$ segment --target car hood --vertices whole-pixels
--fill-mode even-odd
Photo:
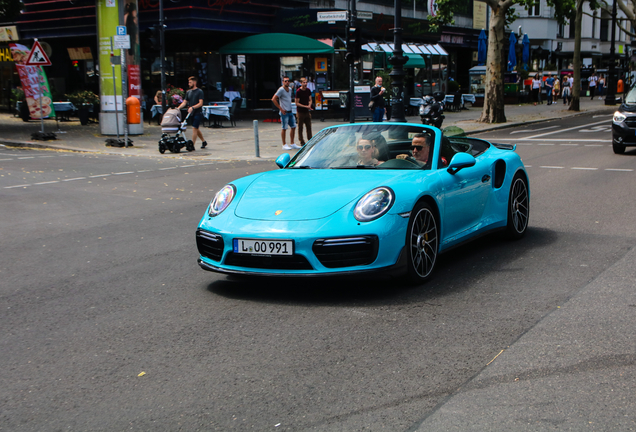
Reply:
[[[244,192],[239,191],[240,198],[235,210],[235,215],[241,218],[278,221],[292,221],[318,219],[329,216],[375,187],[387,185],[393,178],[404,175],[407,171],[362,169],[337,170],[319,169],[284,169],[263,174],[248,185]]]

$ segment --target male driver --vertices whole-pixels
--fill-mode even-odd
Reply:
[[[283,146],[281,147],[285,150],[298,149],[301,147],[294,143],[296,124],[296,120],[292,112],[292,94],[293,90],[290,89],[289,77],[283,77],[283,86],[280,87],[272,98],[272,101],[279,111],[281,119],[282,129],[281,134]],[[290,133],[291,146],[286,144],[286,128],[291,128]]]
[[[413,154],[413,159],[421,166],[425,166],[428,162],[429,154],[430,152],[431,136],[427,134],[422,133],[418,133],[413,137],[411,149]],[[398,159],[406,159],[411,157],[406,154],[401,154],[396,157]]]
[[[307,140],[312,138],[311,116],[312,104],[312,92],[307,87],[307,79],[303,77],[300,80],[300,87],[296,92],[295,102],[297,107],[298,127],[298,132],[300,144],[301,146],[305,144],[305,140],[303,138],[303,124],[306,128]]]
[[[197,79],[194,75],[188,78],[188,83],[190,90],[187,91],[185,100],[180,104],[178,109],[183,109],[187,104],[188,110],[192,117],[192,126],[193,132],[192,137],[193,147],[196,143],[197,137],[201,138],[202,144],[201,149],[205,148],[207,144],[199,128],[201,122],[203,117],[202,113],[203,99],[204,95],[202,90],[197,87]]]

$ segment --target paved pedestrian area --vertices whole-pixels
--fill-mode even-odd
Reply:
[[[32,134],[41,131],[40,121],[23,122],[20,118],[4,113],[0,115],[0,143],[8,145],[43,147],[80,151],[146,156],[185,158],[198,158],[212,160],[243,160],[274,159],[282,153],[281,130],[280,123],[257,121],[260,157],[256,157],[254,120],[250,119],[248,113],[244,113],[241,120],[236,121],[236,127],[230,127],[229,121],[225,121],[222,128],[201,127],[208,144],[207,149],[201,149],[199,141],[195,152],[170,153],[160,154],[158,150],[158,141],[161,136],[161,128],[154,123],[145,122],[143,135],[131,136],[134,146],[127,148],[111,147],[106,145],[106,140],[115,136],[102,136],[97,123],[82,126],[76,118],[63,122],[57,122],[53,119],[44,121],[44,133],[55,132],[57,139],[49,141],[37,141],[32,139]],[[443,127],[456,126],[470,133],[570,116],[592,111],[613,112],[619,106],[605,106],[603,100],[582,98],[580,112],[569,111],[563,103],[534,106],[533,104],[505,105],[505,111],[507,122],[502,124],[490,124],[477,122],[482,112],[482,108],[473,107],[457,112],[447,112]],[[320,122],[320,114],[314,111],[313,130],[314,134],[324,127],[346,123],[341,119],[328,119]],[[408,122],[420,124],[419,116],[406,117]],[[192,137],[190,128],[185,136]]]

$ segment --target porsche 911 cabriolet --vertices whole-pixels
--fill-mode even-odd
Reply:
[[[415,282],[423,282],[432,276],[439,254],[486,233],[501,230],[511,239],[523,238],[528,226],[530,193],[528,176],[514,145],[492,143],[460,134],[451,135],[431,126],[387,122],[348,124],[323,129],[292,157],[285,152],[275,161],[280,169],[239,178],[220,189],[212,200],[199,223],[196,235],[200,268],[225,274],[244,275],[307,277],[371,275],[403,276]]]

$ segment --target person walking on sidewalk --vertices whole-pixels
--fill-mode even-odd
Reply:
[[[548,73],[548,77],[545,81],[546,93],[547,105],[551,105],[552,103],[553,97],[553,93],[554,79],[550,73]]]
[[[302,148],[294,143],[295,136],[296,124],[296,120],[292,112],[292,89],[290,89],[290,81],[288,77],[283,77],[283,84],[277,91],[272,98],[272,101],[279,110],[279,114],[281,118],[282,129],[281,133],[283,148],[285,150],[297,149]],[[290,133],[290,137],[291,145],[286,144],[286,128],[291,128]]]
[[[554,80],[552,94],[553,92],[553,98],[552,102],[553,104],[557,104],[559,98],[560,90],[560,81],[558,77],[555,77]]]
[[[588,85],[590,95],[592,100],[594,99],[597,82],[598,79],[594,72],[593,72],[591,76],[588,78],[589,86]]]
[[[188,105],[188,112],[192,117],[192,127],[193,131],[192,136],[193,147],[196,143],[197,138],[201,138],[202,144],[201,149],[205,148],[207,144],[199,128],[201,122],[203,117],[202,110],[204,94],[202,90],[197,87],[197,78],[194,76],[190,76],[188,80],[189,89],[186,94],[185,100],[179,105],[179,109],[181,109]]]
[[[295,102],[297,108],[299,144],[302,146],[306,143],[303,137],[303,125],[305,126],[308,142],[312,137],[311,113],[312,107],[312,92],[307,87],[307,79],[303,77],[300,80],[300,87],[296,92]]]
[[[540,95],[542,82],[540,76],[539,78],[539,74],[535,74],[535,76],[532,81],[532,87],[533,97],[535,102],[533,103],[536,107],[537,103],[541,103]]]
[[[385,89],[383,86],[382,88],[383,78],[379,76],[375,78],[375,86],[371,88],[370,94],[371,102],[373,102],[373,122],[382,122],[384,117],[385,109],[385,104],[384,97]]]

